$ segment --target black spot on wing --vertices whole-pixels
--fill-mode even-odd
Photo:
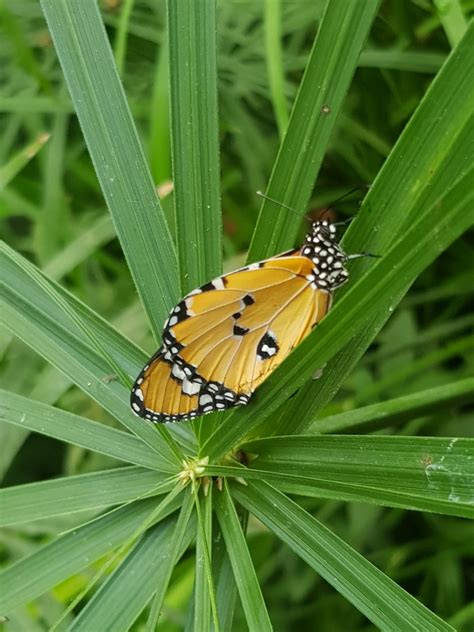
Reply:
[[[201,286],[200,290],[203,292],[214,290],[216,289],[214,284],[213,281],[211,281]]]
[[[244,327],[240,327],[239,325],[235,324],[233,328],[233,334],[237,336],[243,336],[248,333],[249,329]]]
[[[227,279],[225,275],[224,276],[218,277],[200,287],[199,290],[203,292],[215,290],[220,290],[224,289],[227,285]]]
[[[242,299],[243,303],[247,306],[249,306],[255,303],[255,299],[249,294],[246,294]]]
[[[169,352],[176,354],[184,348],[184,345],[177,341],[173,333],[170,330],[166,329],[163,332],[163,347],[164,353]]]
[[[272,332],[266,332],[262,337],[257,346],[257,354],[261,360],[270,358],[278,353],[279,347],[277,343],[276,338]]]

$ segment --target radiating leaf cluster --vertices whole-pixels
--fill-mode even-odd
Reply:
[[[472,225],[473,179],[474,24],[467,24],[460,2],[436,3],[431,15],[414,29],[420,39],[436,27],[444,29],[452,51],[410,51],[403,47],[409,28],[393,49],[382,48],[378,31],[387,20],[379,1],[332,0],[299,7],[265,1],[237,14],[230,3],[168,2],[159,7],[126,0],[119,14],[99,11],[96,0],[40,0],[56,53],[46,48],[50,74],[31,51],[11,3],[0,8],[20,68],[39,87],[24,98],[11,91],[0,102],[9,119],[1,149],[7,159],[0,169],[0,201],[4,214],[23,213],[36,227],[30,242],[1,245],[2,318],[7,378],[12,350],[28,368],[13,388],[1,391],[0,415],[5,446],[2,472],[9,472],[29,434],[68,445],[63,476],[8,486],[1,492],[3,540],[9,561],[1,575],[0,613],[8,617],[7,629],[130,630],[187,630],[294,629],[290,599],[303,603],[314,589],[323,595],[317,605],[322,629],[342,618],[352,629],[366,629],[368,620],[381,630],[466,630],[473,613],[465,602],[433,611],[425,585],[414,597],[413,580],[422,571],[440,581],[439,594],[462,594],[459,560],[473,552],[467,519],[474,518],[474,440],[468,436],[465,409],[473,401],[471,316],[462,314],[469,281],[463,233]],[[315,188],[328,171],[323,163],[335,154],[351,177],[376,176],[343,242],[347,252],[372,251],[382,258],[351,263],[351,283],[337,294],[334,309],[255,394],[249,406],[186,424],[156,428],[134,417],[129,408],[128,384],[137,374],[158,338],[166,313],[180,295],[220,272],[222,253],[232,257],[243,247],[229,238],[235,217],[251,235],[234,196],[240,174],[230,156],[246,175],[245,187],[261,188],[298,211],[291,214],[266,199],[257,218],[248,256],[253,261],[293,245],[308,201],[324,206],[343,191],[332,182],[327,195]],[[136,37],[145,46],[160,44],[150,116],[151,140],[142,144],[136,125],[148,105],[125,97],[139,85],[141,60],[132,56]],[[362,115],[351,82],[376,67],[396,95],[392,138],[380,136],[382,99],[369,98]],[[386,529],[396,529],[407,513],[431,534],[442,516],[456,524],[433,554],[434,538],[422,535],[405,546],[384,540]],[[117,236],[131,275],[113,287],[114,310],[107,315],[107,298],[91,291],[80,270],[85,263],[108,289],[107,275],[117,275],[116,254],[106,251]],[[69,168],[86,189],[102,193],[111,217],[91,206],[79,227],[63,182]],[[422,99],[404,100],[388,70],[436,74]],[[45,186],[42,202],[31,202],[30,163],[40,157]],[[172,160],[173,196],[159,201],[146,159],[147,152],[155,175],[167,178]],[[451,301],[424,332],[418,328],[414,315],[446,299]],[[85,139],[71,148],[65,140],[74,112]],[[268,138],[258,110],[275,117],[281,142]],[[36,134],[16,152],[10,150],[21,126]],[[52,114],[50,129],[37,129],[41,112]],[[24,4],[29,20],[40,19],[37,5]],[[94,168],[75,165],[87,148]],[[127,64],[136,63],[133,87],[127,84]],[[64,77],[67,89],[52,90]],[[443,567],[442,577],[426,565]],[[226,202],[222,233],[221,198]],[[151,14],[162,29],[150,28]],[[439,285],[432,279],[446,268]],[[448,623],[443,612],[457,613]],[[26,352],[15,338],[37,353]],[[439,433],[431,419],[441,419]]]

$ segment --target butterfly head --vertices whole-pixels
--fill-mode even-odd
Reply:
[[[336,225],[329,223],[326,219],[322,221],[317,221],[312,223],[312,232],[307,235],[301,253],[305,256],[311,259],[314,264],[314,270],[315,284],[319,289],[323,289],[331,292],[344,283],[348,278],[348,272],[345,267],[347,256],[336,241]]]

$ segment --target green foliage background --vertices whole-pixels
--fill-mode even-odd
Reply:
[[[331,0],[327,2],[150,0],[4,0],[0,4],[2,68],[0,166],[2,319],[1,490],[2,557],[0,610],[7,631],[74,630],[294,630],[471,630],[474,623],[473,588],[474,442],[472,435],[473,370],[472,253],[468,239],[473,216],[474,96],[474,25],[469,22],[472,3],[455,0]],[[258,189],[314,218],[345,191],[370,182],[371,188],[339,203],[333,215],[358,215],[342,239],[347,252],[371,251],[383,257],[351,264],[351,281],[337,294],[334,309],[258,391],[248,407],[171,427],[153,427],[131,415],[128,404],[129,385],[158,343],[165,315],[182,294],[221,272],[293,247],[305,230],[299,216],[254,196]],[[183,458],[199,477],[195,484],[182,485]],[[234,458],[237,448],[247,453],[246,463]],[[311,377],[324,365],[321,379]]]

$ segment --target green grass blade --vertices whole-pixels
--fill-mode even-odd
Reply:
[[[218,520],[225,541],[248,627],[251,630],[265,631],[273,629],[269,617],[247,544],[238,515],[226,484],[225,483],[223,491],[214,495],[214,502]]]
[[[162,460],[155,451],[138,438],[130,434],[61,410],[22,396],[6,391],[0,391],[2,398],[1,420],[32,431],[75,445],[131,463],[152,469],[175,473],[177,469],[173,461]]]
[[[408,420],[428,414],[463,405],[474,401],[474,378],[469,378],[444,385],[363,407],[315,420],[309,428],[310,432],[321,433],[336,433],[347,429],[374,430],[391,425],[404,423]]]
[[[48,260],[43,269],[44,273],[49,277],[58,281],[72,271],[77,266],[85,261],[102,246],[111,241],[115,236],[115,230],[110,215],[106,214],[99,217],[92,222],[90,226],[79,234],[76,238],[72,240],[61,250]]]
[[[22,72],[24,72],[32,77],[36,85],[42,89],[46,94],[51,93],[51,81],[49,75],[45,72],[31,46],[31,42],[22,27],[21,19],[9,8],[5,2],[0,3],[0,27],[4,35],[3,39],[7,40],[11,46]]]
[[[211,630],[211,603],[215,632],[219,632],[220,627],[218,621],[215,588],[212,570],[211,547],[213,536],[212,528],[213,488],[211,483],[205,496],[200,496],[199,491],[195,489],[195,500],[198,528],[196,543],[196,567],[194,597],[193,630]]]
[[[294,391],[314,374],[315,370],[326,362],[360,332],[366,332],[368,320],[373,313],[381,314],[387,319],[396,304],[420,272],[471,224],[470,211],[474,202],[474,192],[470,184],[474,172],[470,172],[455,185],[437,205],[417,223],[408,229],[397,243],[383,258],[379,259],[361,280],[353,286],[314,330],[269,377],[258,391],[258,395],[248,407],[232,413],[233,421],[221,426],[201,448],[201,454],[212,457],[225,453],[235,445],[239,439],[248,434],[279,406]],[[305,401],[298,411],[298,415],[311,406]],[[377,333],[370,331],[372,337]]]
[[[63,306],[66,299],[71,309],[94,335],[102,341],[109,353],[128,375],[135,376],[146,361],[147,355],[95,312],[59,285],[49,280],[48,293],[44,287],[45,275],[31,263],[3,243],[1,247],[1,275],[7,289],[1,298],[9,303],[2,313],[4,319],[8,316],[12,335],[4,340],[6,346],[13,335],[25,334],[24,341],[37,351],[42,335],[37,336],[38,328],[51,339],[43,347],[45,358],[54,364],[62,373],[66,372],[71,383],[79,383],[85,391],[99,397],[101,406],[108,400],[103,395],[108,382],[112,388],[111,374],[104,363],[90,347],[91,340],[70,319],[67,310],[59,309],[50,298],[58,296],[58,300]],[[58,267],[56,258],[45,267],[54,273],[64,271],[66,266],[81,257],[80,246],[86,254],[90,241],[86,238],[87,244],[81,240],[64,251],[64,258]],[[164,455],[168,454],[168,448],[164,446],[154,428],[133,419],[129,428],[137,434],[142,433],[148,442]],[[191,454],[194,450],[194,440],[191,428],[181,423],[170,429]],[[131,419],[128,410],[128,390],[119,388],[124,406],[108,408],[112,412],[115,408],[120,420]],[[44,390],[39,375],[36,394],[32,397],[44,399]],[[26,318],[32,329],[27,324],[24,329],[17,325]],[[62,393],[68,386],[63,380],[60,389]],[[94,380],[86,370],[87,366],[95,375]],[[36,311],[42,311],[42,319],[36,318]],[[124,318],[119,317],[118,323]],[[74,360],[78,363],[75,367]]]
[[[152,512],[142,521],[131,535],[105,562],[92,577],[87,584],[76,596],[74,600],[70,602],[60,618],[56,622],[50,632],[55,632],[60,626],[66,617],[85,597],[113,566],[123,558],[127,559],[129,550],[134,546],[146,532],[151,527],[156,523],[162,521],[165,513],[172,503],[176,501],[181,491],[181,486],[175,485],[171,491],[157,504]],[[103,604],[103,600],[99,596],[98,603],[99,612]],[[103,591],[107,594],[108,588],[104,585]]]
[[[220,201],[217,104],[216,35],[216,9],[214,1],[204,2],[185,0],[177,3],[172,0],[167,2],[169,43],[173,175],[175,198],[177,246],[182,294],[184,294],[221,273],[221,222]]]
[[[178,281],[176,259],[170,236],[122,89],[106,34],[96,2],[88,0],[78,3],[73,0],[42,0],[41,5],[48,23],[70,92],[100,183],[139,294],[146,310],[156,338],[160,337],[162,326],[168,311],[178,297]]]
[[[453,48],[457,45],[464,35],[467,27],[467,22],[464,16],[462,5],[458,0],[433,0],[446,35],[450,43]]]
[[[473,626],[474,620],[474,602],[470,601],[467,605],[457,612],[454,616],[450,617],[448,622],[457,630],[468,629]]]
[[[136,348],[108,325],[97,316],[93,317],[87,308],[75,309],[81,303],[77,300],[73,303],[36,268],[5,245],[1,243],[1,269],[4,285],[2,300],[3,305],[0,315],[1,322],[10,330],[57,368],[113,415],[128,429],[139,436],[165,458],[176,460],[167,444],[152,426],[138,419],[131,411],[129,404],[129,391],[115,379],[110,379],[110,366],[91,345],[91,341],[77,324],[77,319],[81,319],[85,327],[89,327],[91,319],[96,326],[91,330],[95,338],[103,340],[115,362],[122,366],[122,359],[131,353],[132,357]],[[83,317],[84,312],[92,317],[87,322]],[[104,339],[100,334],[105,331],[108,335],[109,340]],[[121,350],[119,359],[115,354],[117,348]],[[71,312],[78,317],[71,319]],[[125,365],[124,372],[130,371]]]
[[[88,603],[69,629],[74,632],[83,631],[112,629],[117,632],[129,630],[136,619],[147,605],[160,582],[163,571],[162,558],[169,556],[169,550],[176,527],[177,518],[173,517],[148,530],[131,552],[110,576]],[[188,545],[192,535],[188,533],[178,552],[180,557]]]
[[[9,487],[0,490],[0,501],[2,508],[0,519],[0,526],[5,526],[49,518],[55,516],[115,505],[131,501],[149,492],[160,494],[170,491],[172,484],[165,474],[134,466],[62,478],[41,482]]]
[[[232,495],[304,560],[339,592],[343,595],[381,630],[403,630],[439,632],[453,629],[395,583],[366,559],[303,509],[283,494],[265,483],[252,482],[248,487],[237,485],[232,486]]]
[[[154,588],[155,593],[146,625],[145,632],[154,632],[157,626],[166,593],[171,577],[173,570],[185,548],[188,546],[194,534],[192,529],[188,528],[194,505],[194,500],[191,488],[189,487],[184,493],[184,498],[177,521],[168,545],[166,548],[166,554],[161,556],[160,561],[160,571],[155,581]]]
[[[154,448],[157,453],[157,460],[162,459],[169,462],[177,462],[172,452],[154,428],[138,420],[132,413],[129,407],[127,390],[117,382],[112,381],[107,383],[108,367],[101,359],[70,336],[68,331],[59,328],[51,329],[57,323],[48,323],[44,320],[40,321],[37,314],[29,314],[24,305],[14,305],[14,297],[9,295],[2,308],[2,322],[6,327],[39,353],[66,375],[86,393],[90,395],[106,410],[116,417],[128,430],[141,437],[144,442]]]
[[[303,215],[309,199],[333,129],[358,61],[359,56],[379,4],[377,0],[370,0],[361,3],[356,0],[329,0],[315,40],[291,115],[286,134],[273,169],[267,191],[269,196],[296,209]],[[300,223],[296,215],[268,201],[263,202],[248,255],[249,261],[257,261],[293,246]]]
[[[44,190],[41,202],[41,211],[35,222],[34,236],[33,241],[38,259],[43,266],[50,256],[59,250],[69,236],[66,228],[69,224],[70,220],[69,206],[64,186],[65,166],[65,158],[67,142],[67,132],[70,119],[70,114],[58,113],[54,115],[51,127],[51,139],[42,155],[44,162]]]
[[[366,366],[374,366],[380,362],[385,362],[404,352],[415,350],[428,348],[431,343],[439,344],[459,333],[465,333],[473,329],[474,325],[474,314],[470,314],[457,318],[453,318],[445,322],[441,322],[425,329],[417,331],[416,337],[409,340],[400,340],[392,345],[382,347],[372,352],[364,359],[363,364]],[[419,301],[420,296],[426,296],[426,292],[419,292],[417,297],[415,291],[403,300],[401,307],[409,309],[415,304],[423,303],[425,301]],[[459,293],[468,292],[468,280],[467,275],[462,274],[463,283],[458,285]]]
[[[235,606],[237,599],[237,589],[230,559],[221,531],[216,522],[215,528],[216,532],[216,536],[213,541],[212,554],[213,573],[216,589],[216,602],[218,617],[220,632],[232,632],[234,628],[233,623]],[[211,629],[214,632],[219,632],[219,631],[214,625]]]
[[[138,527],[152,514],[156,507],[156,499],[150,498],[128,505],[60,536],[52,542],[42,547],[31,555],[22,559],[3,570],[0,576],[2,591],[0,602],[2,613],[8,614],[9,610],[34,599],[117,547],[134,534]],[[159,518],[162,519],[175,510],[179,503],[178,498],[166,508],[166,513]]]
[[[151,598],[155,589],[156,579],[160,572],[160,565],[150,561],[166,553],[177,520],[173,518],[165,521],[148,530],[137,544],[82,610],[70,627],[71,632],[112,629],[117,632],[129,630],[137,617],[144,609]]]
[[[389,491],[396,497],[400,493],[400,502],[406,506],[416,506],[420,501],[422,509],[424,503],[434,511],[474,517],[474,508],[472,504],[472,490],[474,486],[474,439],[388,436],[314,436],[300,435],[296,436],[256,440],[245,445],[243,449],[259,456],[251,464],[260,470],[282,472],[299,476],[364,486],[371,492]]]
[[[359,61],[359,67],[364,67],[384,69],[389,69],[419,73],[436,74],[447,58],[443,52],[407,51],[399,49],[382,49],[368,48],[361,53]]]
[[[164,39],[159,50],[154,81],[153,93],[150,111],[149,149],[151,170],[155,182],[160,184],[171,179],[171,156],[169,89],[169,55],[167,37],[164,33]],[[175,234],[171,225],[170,230]]]
[[[4,424],[1,429],[2,441],[2,450],[0,456],[0,481],[2,480],[9,469],[16,455],[21,448],[29,432],[13,425],[6,425]]]
[[[237,477],[247,481],[264,481],[272,485],[278,490],[291,495],[346,502],[362,503],[372,505],[412,510],[466,518],[474,518],[474,512],[470,499],[461,501],[457,495],[452,493],[441,498],[434,494],[426,481],[414,486],[409,490],[399,489],[396,483],[385,487],[379,487],[347,481],[334,480],[324,473],[319,476],[308,476],[303,468],[298,469],[301,473],[287,473],[286,469],[277,471],[255,467],[242,469],[238,467],[224,466],[209,466],[205,469],[207,474],[231,479]],[[427,472],[431,477],[431,469]],[[356,471],[356,466],[350,470]]]
[[[429,211],[434,200],[439,197],[472,167],[471,145],[474,134],[474,122],[471,105],[474,99],[474,23],[472,23],[462,42],[452,53],[429,89],[377,177],[354,223],[349,229],[343,241],[348,252],[369,252],[385,254],[397,235],[401,236],[407,227]],[[387,314],[373,310],[373,319],[364,332],[358,333],[349,344],[328,363],[318,383],[307,384],[283,409],[279,421],[275,423],[275,432],[286,426],[286,419],[298,412],[299,422],[294,431],[301,431],[313,420],[317,413],[337,391],[342,382],[358,361],[387,319]],[[351,283],[367,270],[367,266],[363,264],[351,273]],[[344,288],[337,298],[346,293]]]
[[[436,349],[430,353],[426,353],[423,357],[417,358],[407,365],[399,368],[378,380],[376,384],[368,385],[360,389],[357,395],[357,401],[361,404],[368,402],[375,401],[380,398],[382,394],[393,391],[402,384],[406,384],[421,374],[430,370],[463,354],[469,355],[474,349],[474,336],[473,334],[456,338],[451,342],[446,343],[442,348]]]
[[[287,128],[289,116],[285,93],[285,89],[283,59],[281,41],[281,5],[280,0],[265,0],[265,34],[266,62],[272,99],[273,107],[277,123],[280,138],[283,138]]]
[[[109,352],[107,348],[102,343],[101,338],[96,336],[95,332],[89,329],[77,311],[72,308],[70,304],[61,292],[57,292],[52,288],[49,280],[40,274],[35,274],[35,280],[41,290],[44,292],[46,300],[50,301],[52,309],[63,313],[77,328],[84,336],[93,351],[99,355],[108,366],[110,371],[121,384],[127,388],[131,388],[132,384],[130,377],[124,372],[121,366]]]
[[[119,21],[114,44],[114,55],[118,73],[121,75],[123,74],[127,42],[129,22],[135,0],[125,0],[121,8]]]
[[[6,163],[0,167],[0,191],[2,191],[8,184],[30,161],[41,149],[51,136],[47,133],[41,133],[35,140],[22,150],[21,150]]]
[[[45,317],[67,330],[84,345],[91,346],[91,340],[71,320],[66,310],[58,308],[58,303],[64,305],[64,298],[70,306],[72,311],[76,313],[84,324],[96,337],[101,339],[107,347],[108,351],[113,357],[129,375],[134,376],[146,360],[147,355],[109,323],[72,294],[50,278],[25,258],[2,242],[0,246],[1,268],[2,275],[1,279],[8,291],[20,297],[27,298],[26,305],[33,305],[43,313]],[[56,274],[60,273],[56,264],[57,260],[53,258],[46,268]],[[64,258],[69,259],[68,249],[64,249]],[[45,280],[50,282],[46,292]],[[94,226],[100,233],[100,226]]]

